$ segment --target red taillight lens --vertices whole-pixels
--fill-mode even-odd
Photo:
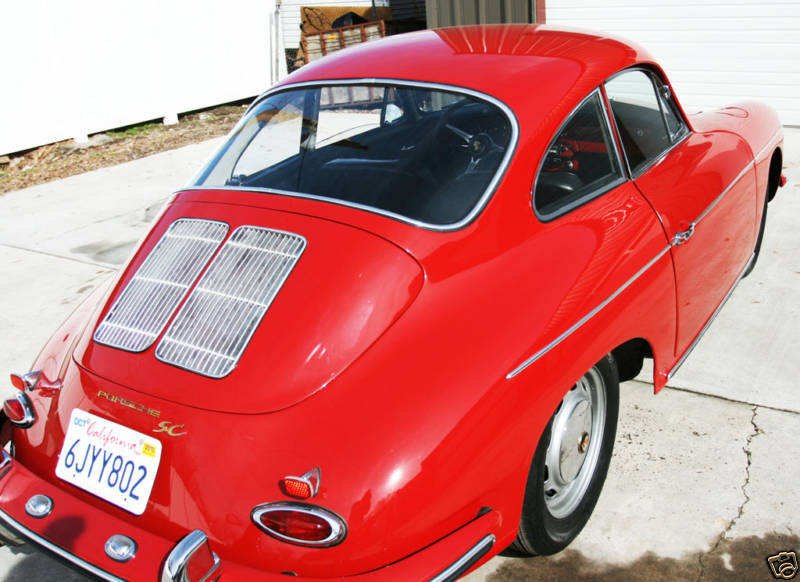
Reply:
[[[334,545],[342,541],[346,534],[346,528],[343,520],[331,512],[315,506],[300,504],[276,503],[256,507],[253,511],[252,517],[255,524],[265,532],[283,541],[300,545],[323,547]]]
[[[24,428],[30,427],[35,420],[35,413],[32,405],[27,395],[23,393],[17,393],[12,397],[5,400],[3,406],[3,410],[7,418],[14,424],[19,427]]]
[[[263,514],[260,519],[261,523],[267,528],[284,536],[299,540],[315,542],[327,539],[332,533],[331,525],[322,518],[312,514],[288,510],[281,510]]]

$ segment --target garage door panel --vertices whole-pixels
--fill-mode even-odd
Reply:
[[[688,109],[707,109],[743,100],[755,100],[767,103],[777,109],[783,123],[789,125],[800,125],[800,29],[800,0],[774,0],[767,2],[736,0],[611,0],[606,4],[590,0],[546,0],[546,21],[551,24],[583,27],[619,35],[644,45],[666,71],[682,104]]]

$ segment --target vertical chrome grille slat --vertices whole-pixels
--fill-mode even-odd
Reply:
[[[254,226],[241,226],[232,233],[202,277],[170,325],[156,348],[156,357],[164,362],[217,379],[229,374],[237,364],[250,339],[306,247],[306,240],[301,235]]]
[[[128,283],[94,333],[94,340],[98,343],[133,352],[140,352],[149,348],[160,334],[182,300],[227,235],[229,227],[225,222],[184,218],[173,221]]]

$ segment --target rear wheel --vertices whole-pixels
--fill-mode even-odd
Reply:
[[[575,538],[585,525],[599,497],[607,472],[615,438],[619,401],[619,381],[613,357],[608,355],[589,370],[567,393],[550,421],[537,446],[528,478],[518,536],[512,547],[517,551],[528,554],[548,555],[561,551]]]

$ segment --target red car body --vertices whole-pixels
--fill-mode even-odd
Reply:
[[[175,194],[134,256],[111,284],[96,291],[56,332],[31,369],[43,371],[40,382],[26,393],[37,418],[29,428],[4,426],[14,445],[0,476],[0,516],[9,537],[24,538],[108,580],[170,580],[166,564],[177,543],[192,530],[202,530],[221,563],[221,580],[281,579],[287,571],[303,579],[405,580],[452,579],[510,545],[517,536],[526,481],[536,445],[564,394],[586,371],[610,352],[634,369],[643,356],[653,357],[655,391],[665,385],[737,282],[754,253],[766,204],[780,182],[782,132],[771,109],[753,102],[686,117],[687,133],[638,176],[627,169],[615,187],[553,219],[542,220],[531,207],[531,194],[552,141],[567,117],[595,90],[608,108],[604,83],[625,69],[642,69],[667,84],[665,75],[646,51],[622,40],[540,26],[513,25],[434,30],[394,37],[343,51],[299,70],[271,91],[327,80],[420,82],[467,89],[493,98],[513,112],[517,133],[508,146],[513,153],[480,213],[457,229],[431,229],[335,201],[236,188],[188,188]],[[250,224],[300,234],[308,244],[231,373],[222,378],[207,377],[158,360],[152,347],[137,354],[98,343],[92,335],[170,225],[183,217],[225,222],[231,230]],[[161,440],[161,460],[146,510],[137,516],[55,476],[72,410],[77,408]],[[284,543],[255,527],[250,513],[260,504],[293,500],[280,485],[287,475],[298,475],[319,467],[318,494],[307,501],[341,516],[347,535],[339,545],[316,549]],[[124,563],[110,559],[103,545],[115,533],[134,539],[138,547],[136,558]],[[26,502],[37,493],[52,499],[53,512],[39,519],[26,512]]]

